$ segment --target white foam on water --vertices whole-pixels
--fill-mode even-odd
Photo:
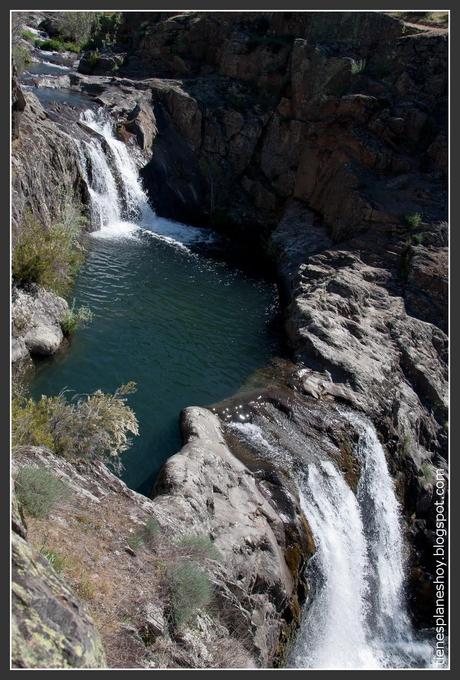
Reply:
[[[212,241],[213,237],[209,230],[194,227],[156,216],[150,205],[140,180],[137,166],[126,145],[114,136],[112,122],[103,109],[97,111],[87,110],[81,116],[82,122],[96,133],[95,138],[87,142],[80,143],[80,148],[83,153],[82,164],[91,199],[93,222],[101,229],[113,222],[118,224],[125,221],[134,222],[146,232],[170,245],[188,250],[187,245]]]
[[[128,222],[121,221],[119,222],[112,222],[98,230],[90,233],[91,238],[104,239],[137,239],[141,231],[138,225]]]

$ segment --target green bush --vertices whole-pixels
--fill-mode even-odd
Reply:
[[[81,216],[74,216],[73,220],[63,215],[61,221],[48,228],[33,216],[31,212],[27,212],[24,216],[18,231],[12,254],[12,274],[14,282],[19,285],[34,283],[62,294],[67,291],[84,259],[84,252],[79,240],[82,224]]]
[[[129,546],[133,551],[137,551],[144,543],[142,536],[138,534],[133,534],[135,535],[132,535],[127,538],[127,542]]]
[[[23,396],[13,397],[12,412],[12,423],[13,445],[45,445],[58,455],[68,458],[109,461],[115,465],[119,465],[119,455],[129,448],[130,440],[128,434],[138,435],[138,422],[134,413],[127,403],[127,396],[135,391],[135,384],[131,382],[119,387],[112,395],[99,390],[89,395],[79,396],[68,401],[63,393],[52,397],[44,396],[38,401]]]
[[[79,44],[75,42],[69,42],[56,38],[51,38],[43,40],[39,39],[35,39],[34,43],[37,48],[47,51],[52,51],[63,52],[67,51],[75,53],[78,53],[82,50]]]
[[[210,604],[213,594],[212,586],[206,573],[193,564],[180,563],[170,572],[170,601],[173,620],[176,626],[180,626],[189,622],[193,619],[199,609],[204,608]]]
[[[60,322],[61,328],[65,336],[70,336],[76,331],[79,326],[84,326],[93,320],[93,314],[90,308],[86,306],[75,307],[75,300],[74,300],[71,307],[65,314]]]
[[[87,42],[96,26],[99,12],[79,12],[69,11],[67,12],[61,12],[56,16],[55,23],[55,31],[63,41],[70,41],[82,45]]]
[[[414,243],[418,245],[420,245],[423,243],[425,236],[426,235],[422,232],[421,232],[414,234],[412,238]]]
[[[210,538],[206,535],[189,535],[182,538],[178,543],[179,546],[185,550],[190,557],[199,559],[208,558],[218,561],[220,560],[222,556]]]
[[[36,39],[35,35],[32,31],[25,29],[24,28],[21,32],[21,37],[25,40],[29,42],[34,43]]]
[[[27,466],[20,469],[16,477],[15,483],[15,487],[18,499],[27,514],[37,518],[43,518],[49,515],[57,503],[65,498],[68,494],[68,487],[64,482],[53,475],[43,466]]]
[[[93,25],[91,36],[86,45],[89,48],[100,47],[104,48],[109,47],[115,44],[117,38],[118,30],[122,21],[122,12],[97,12],[95,22]]]
[[[156,519],[153,517],[149,518],[142,530],[142,535],[143,541],[147,544],[152,543],[157,537],[161,529],[160,525]]]
[[[362,59],[354,60],[353,58],[351,61],[351,71],[352,75],[357,75],[363,73],[366,69],[366,59]]]
[[[420,225],[422,221],[422,215],[419,213],[409,213],[405,215],[404,219],[407,225],[412,229],[417,229]]]

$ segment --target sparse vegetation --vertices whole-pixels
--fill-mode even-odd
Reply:
[[[87,43],[86,47],[99,47],[106,48],[112,46],[116,41],[118,30],[122,21],[122,12],[98,12],[96,15],[95,22],[93,26],[91,36]]]
[[[113,395],[98,390],[90,395],[78,396],[68,401],[64,393],[51,397],[43,396],[38,401],[22,396],[13,398],[12,412],[13,418],[13,445],[42,445],[50,448],[53,452],[66,458],[109,461],[116,466],[120,464],[119,457],[130,445],[129,434],[138,435],[138,422],[134,413],[127,403],[127,396],[135,392],[135,384],[131,382],[118,388]]]
[[[66,561],[65,557],[58,552],[49,548],[43,547],[40,551],[42,555],[46,558],[57,573],[61,574],[66,566]]]
[[[59,222],[48,228],[29,211],[24,216],[14,244],[12,258],[12,274],[15,284],[24,286],[33,283],[51,289],[60,294],[65,293],[70,286],[76,273],[83,262],[84,252],[79,239],[83,223],[81,213],[70,207],[63,210]]]
[[[142,536],[138,534],[134,534],[134,535],[128,537],[127,542],[128,546],[134,551],[136,552],[137,550],[143,546],[144,542]]]
[[[81,306],[77,308],[75,305],[75,301],[74,299],[72,305],[61,320],[61,327],[65,336],[71,336],[76,331],[78,327],[84,326],[91,322],[93,318],[93,314],[90,308],[86,306]]]
[[[170,597],[171,611],[174,624],[179,627],[191,621],[195,616],[198,610],[204,608],[210,604],[213,594],[212,586],[207,574],[194,564],[180,563],[172,569],[170,576]]]
[[[351,61],[351,71],[352,75],[357,75],[363,72],[366,68],[366,59],[362,59],[354,60],[353,58]]]
[[[97,591],[96,585],[93,581],[86,577],[82,577],[78,582],[75,587],[76,591],[81,598],[88,601],[93,599]]]
[[[401,445],[402,451],[404,456],[409,456],[411,452],[412,443],[412,439],[409,433],[406,432],[403,437],[402,440]]]
[[[46,40],[39,39],[35,39],[34,42],[35,47],[46,51],[65,52],[69,52],[78,53],[82,50],[80,46],[77,42],[66,41],[56,38],[44,39]]]
[[[418,245],[420,245],[423,243],[425,236],[426,235],[422,232],[417,232],[419,233],[413,234],[412,238],[414,243]]]
[[[18,500],[26,513],[33,517],[40,518],[47,517],[58,503],[63,500],[68,493],[68,486],[61,480],[48,471],[44,466],[24,466],[19,471],[15,480],[15,487]]]
[[[426,483],[431,483],[433,480],[435,475],[434,474],[434,470],[433,466],[430,462],[426,461],[421,464],[420,468],[420,472],[422,477]]]
[[[150,517],[140,531],[129,537],[128,536],[127,542],[130,548],[134,551],[136,551],[143,546],[151,547],[157,539],[161,529],[157,520],[153,517]]]
[[[422,222],[422,215],[419,213],[415,212],[413,213],[409,213],[404,216],[405,223],[412,229],[414,230],[418,228]]]
[[[218,561],[221,559],[221,555],[217,548],[209,537],[205,535],[189,535],[180,539],[178,545],[185,550],[189,558],[202,560],[204,557]]]
[[[27,29],[23,29],[21,32],[21,37],[25,40],[29,42],[34,43],[34,42],[36,38],[35,34],[31,31]]]
[[[72,42],[81,46],[87,43],[96,25],[98,17],[98,13],[94,12],[76,12],[70,11],[68,12],[59,12],[55,14],[52,22],[53,34],[61,39],[59,40]]]

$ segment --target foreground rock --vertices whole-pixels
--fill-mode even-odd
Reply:
[[[248,667],[271,666],[279,662],[299,617],[299,597],[303,600],[305,587],[301,578],[304,556],[313,550],[307,526],[293,495],[284,491],[283,520],[277,502],[243,463],[233,456],[224,439],[218,418],[207,410],[194,408],[185,410],[183,417],[184,448],[166,464],[152,499],[136,494],[102,465],[75,465],[41,448],[21,448],[14,453],[15,467],[32,464],[43,464],[66,482],[69,488],[68,499],[47,520],[29,519],[28,539],[31,545],[57,551],[63,557],[63,575],[76,592],[86,599],[88,608],[102,637],[108,665],[112,667]],[[198,565],[207,571],[214,588],[214,601],[209,610],[199,610],[195,624],[178,629],[172,625],[170,613],[170,574],[176,563],[190,563],[193,558],[181,545],[181,537],[202,536],[210,538],[220,554],[217,560],[203,553]],[[153,518],[159,523],[160,530],[143,545],[132,541]],[[19,608],[15,612],[18,627],[28,614]],[[37,652],[35,665],[47,665]]]
[[[100,637],[84,606],[69,586],[56,572],[45,557],[27,542],[27,529],[19,511],[16,499],[13,496],[12,569],[12,665],[16,668],[33,668],[60,669],[104,667],[106,663]]]

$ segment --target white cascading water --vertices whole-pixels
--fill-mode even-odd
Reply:
[[[311,561],[311,581],[315,587],[289,660],[289,666],[297,668],[342,669],[422,668],[432,665],[432,648],[430,643],[416,640],[407,612],[404,592],[405,568],[404,544],[399,506],[383,449],[371,424],[355,414],[344,414],[360,435],[356,453],[361,465],[361,473],[356,495],[351,489],[338,469],[330,460],[309,464],[305,475],[298,478],[301,505],[313,532],[317,550]],[[251,423],[233,423],[232,427],[256,447],[267,446],[271,459],[277,462],[273,452],[278,448],[268,441],[259,427]]]
[[[79,140],[78,145],[82,170],[90,194],[92,223],[97,229],[96,234],[101,237],[111,237],[132,235],[141,228],[154,236],[174,245],[182,247],[188,244],[211,239],[208,230],[196,228],[158,217],[149,205],[149,201],[140,181],[138,170],[126,144],[114,137],[112,121],[104,109],[100,109],[96,112],[88,109],[80,115],[82,123],[96,134],[88,141]]]
[[[317,546],[317,552],[313,559],[318,582],[316,593],[298,637],[292,655],[291,663],[294,667],[343,669],[366,668],[378,668],[379,664],[367,642],[366,625],[368,594],[365,576],[368,565],[367,548],[359,505],[356,497],[331,461],[323,461],[319,465],[311,464],[308,469],[308,476],[301,498],[302,508],[310,524]]]

